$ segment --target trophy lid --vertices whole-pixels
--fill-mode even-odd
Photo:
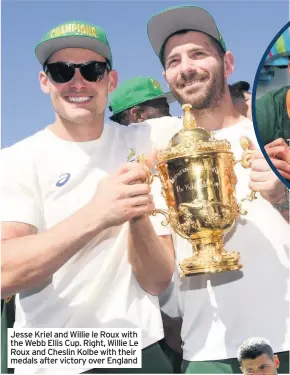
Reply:
[[[182,129],[172,137],[167,148],[160,151],[157,156],[158,162],[165,161],[173,158],[192,155],[207,152],[230,152],[231,147],[230,143],[225,140],[215,140],[213,133],[203,128],[197,127],[196,121],[190,110],[192,106],[189,104],[184,104],[182,108],[184,112],[183,119],[183,129]]]

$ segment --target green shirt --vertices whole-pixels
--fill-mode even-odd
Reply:
[[[8,328],[13,328],[14,323],[15,319],[15,298],[13,295],[13,297],[7,304],[2,298],[1,301],[1,374],[12,373],[14,373],[14,369],[8,368],[7,362],[8,364],[8,358],[7,354],[8,354],[7,346],[8,332]]]
[[[290,88],[290,86],[286,86],[278,90],[272,91],[267,93],[256,101],[256,116],[259,135],[263,144],[265,145],[273,141],[278,138],[283,138],[287,142],[290,138],[290,120],[287,112],[286,99],[287,92]]]

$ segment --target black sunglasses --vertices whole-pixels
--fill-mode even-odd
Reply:
[[[49,63],[44,67],[44,70],[47,75],[48,72],[54,82],[59,83],[66,83],[70,81],[74,76],[76,67],[80,69],[80,72],[84,79],[90,82],[95,82],[100,81],[103,77],[106,70],[110,70],[110,65],[106,62],[92,61],[83,63],[77,64],[63,62]]]

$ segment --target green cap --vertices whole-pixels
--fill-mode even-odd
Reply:
[[[42,39],[40,43],[36,46],[35,51],[36,57],[42,66],[52,54],[62,49],[69,48],[82,48],[91,50],[96,52],[107,59],[112,67],[112,56],[110,46],[105,32],[101,27],[80,21],[69,21],[59,25],[47,32]]]
[[[109,108],[113,113],[114,115],[144,102],[161,98],[167,99],[168,105],[176,100],[171,92],[164,93],[159,82],[153,78],[147,77],[137,77],[126,81],[119,85],[115,91],[111,95],[111,99],[110,103]]]
[[[200,7],[194,6],[181,6],[169,8],[156,14],[149,20],[147,27],[147,31],[150,42],[155,52],[163,64],[163,52],[165,43],[170,36],[175,33],[182,30],[192,30],[202,32],[211,36],[218,41],[223,50],[226,52],[226,46],[223,38],[219,31],[213,18],[208,11]]]

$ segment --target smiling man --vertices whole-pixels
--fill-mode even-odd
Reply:
[[[48,32],[36,48],[36,56],[43,68],[39,75],[41,90],[50,96],[55,113],[55,121],[44,129],[24,140],[2,151],[1,166],[2,272],[2,298],[16,293],[16,315],[15,328],[138,328],[142,330],[142,369],[134,368],[133,372],[168,373],[171,369],[158,343],[163,336],[163,331],[157,295],[166,288],[172,277],[174,266],[174,255],[171,244],[165,248],[156,235],[148,215],[154,208],[148,185],[144,183],[148,173],[148,168],[138,163],[126,163],[128,155],[133,148],[137,154],[149,154],[152,148],[147,127],[137,128],[122,127],[117,124],[106,125],[103,121],[109,94],[117,85],[117,72],[113,70],[111,49],[105,33],[100,27],[73,21],[59,26]],[[87,368],[67,368],[60,371],[66,373],[87,372],[129,372],[133,369],[93,369]],[[16,374],[29,373],[55,373],[57,369],[39,369],[35,367],[28,368],[16,367]]]
[[[232,102],[227,81],[234,69],[234,59],[232,54],[227,48],[213,17],[205,9],[194,6],[179,6],[162,11],[151,18],[148,23],[148,35],[153,49],[164,68],[164,76],[169,88],[180,104],[190,104],[198,126],[213,132],[216,139],[227,139],[231,144],[231,148],[236,160],[240,160],[243,152],[240,139],[247,136],[257,148],[252,155],[250,169],[245,169],[240,165],[236,165],[235,170],[237,178],[236,196],[239,201],[250,193],[251,189],[259,193],[258,198],[247,206],[248,214],[244,217],[238,219],[234,227],[225,239],[225,248],[240,252],[243,269],[229,272],[197,274],[191,277],[180,278],[177,271],[175,287],[177,291],[173,288],[171,307],[174,299],[179,311],[172,311],[175,316],[179,313],[183,319],[181,332],[183,352],[183,361],[182,370],[187,373],[240,373],[239,363],[236,357],[238,345],[253,334],[259,336],[266,335],[273,343],[273,348],[281,359],[281,373],[289,370],[289,306],[287,288],[289,282],[288,261],[284,251],[289,248],[289,204],[288,195],[283,184],[276,176],[267,163],[259,149],[252,122],[237,111]],[[176,256],[176,266],[186,258],[192,256],[192,243],[168,229],[168,235],[172,235]],[[175,133],[167,134],[168,119],[155,119],[154,127],[159,126],[160,133],[168,140]],[[192,199],[199,197],[193,192]],[[276,325],[269,324],[272,320]]]

